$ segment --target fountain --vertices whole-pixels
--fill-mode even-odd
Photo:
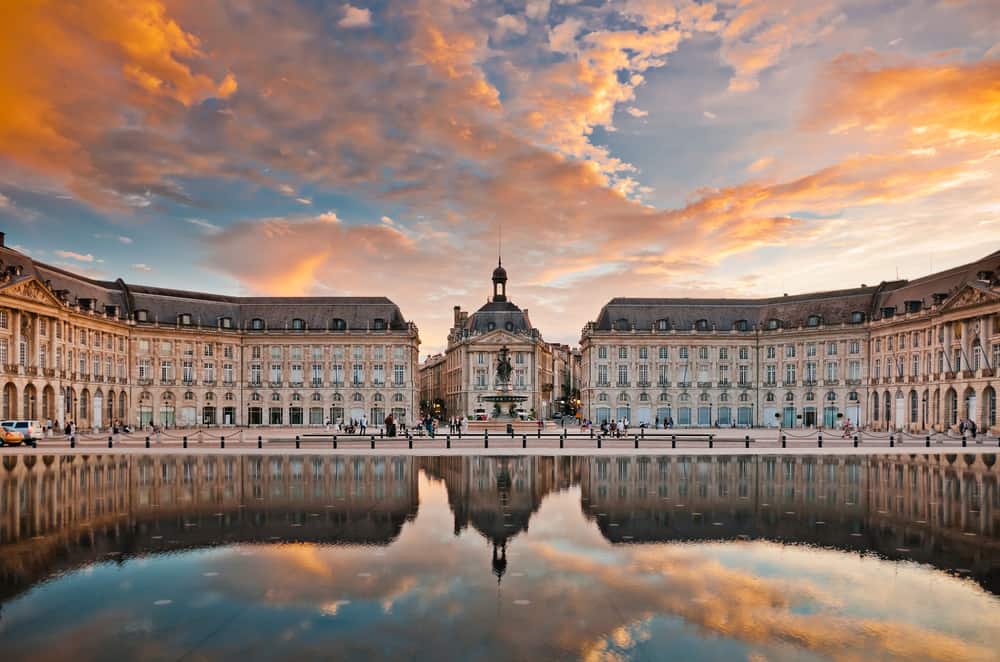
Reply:
[[[499,406],[500,415],[492,418],[513,420],[515,417],[504,411],[504,405],[512,405],[516,407],[527,400],[529,396],[512,393],[512,387],[510,381],[512,369],[508,348],[504,344],[499,351],[495,373],[496,379],[496,385],[495,394],[482,396],[481,400]]]

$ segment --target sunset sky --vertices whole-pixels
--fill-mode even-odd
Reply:
[[[486,300],[501,222],[510,293],[548,340],[572,342],[611,296],[755,296],[844,287],[927,273],[984,256],[1000,247],[1000,10],[996,0],[843,0],[698,2],[659,0],[400,1],[238,0],[25,0],[0,2],[0,226],[11,244],[38,259],[96,277],[231,294],[387,295],[421,328],[422,356],[443,347],[453,304],[474,310]]]

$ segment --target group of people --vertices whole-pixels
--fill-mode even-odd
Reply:
[[[468,430],[467,419],[463,416],[461,417],[453,417],[449,418],[448,425],[450,434],[460,434]]]
[[[359,419],[349,419],[346,421],[340,418],[333,420],[326,418],[324,425],[326,430],[340,433],[365,435],[368,427],[368,420],[363,414]]]
[[[976,438],[978,431],[978,427],[975,421],[968,418],[965,418],[959,422],[959,431],[962,436],[967,432],[969,433],[972,439]]]
[[[618,437],[627,436],[630,423],[628,418],[624,418],[619,420],[602,421],[600,428],[602,433],[601,435]]]

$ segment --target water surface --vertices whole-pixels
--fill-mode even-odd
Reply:
[[[1000,645],[1000,521],[994,455],[813,457],[526,458],[140,455],[81,455],[72,457],[6,458],[0,472],[0,651],[10,660],[359,658],[487,660],[603,659],[684,660],[884,659],[994,660]]]

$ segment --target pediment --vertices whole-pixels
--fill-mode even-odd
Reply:
[[[984,285],[968,283],[947,299],[942,305],[941,312],[947,312],[964,308],[968,308],[987,304],[1000,303],[1000,292]]]
[[[473,344],[482,345],[494,345],[498,346],[505,345],[522,344],[530,342],[530,339],[523,336],[518,336],[499,329],[477,337],[473,339]]]
[[[32,276],[17,280],[11,281],[0,286],[0,293],[17,298],[41,303],[58,307],[62,307],[62,302],[41,282],[36,278]]]

